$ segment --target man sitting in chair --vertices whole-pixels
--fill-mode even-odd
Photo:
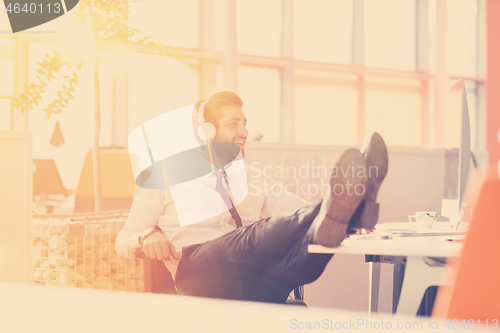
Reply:
[[[329,247],[337,247],[348,234],[360,229],[372,230],[378,219],[377,192],[387,172],[388,160],[385,143],[379,134],[375,133],[367,138],[361,150],[349,149],[339,159],[330,176],[330,188],[322,200],[310,203],[286,191],[280,183],[255,174],[256,169],[247,167],[248,184],[253,180],[246,197],[233,207],[230,187],[222,185],[231,175],[231,166],[227,166],[227,175],[219,169],[207,176],[206,186],[212,191],[216,191],[228,204],[228,211],[198,223],[182,227],[178,220],[170,189],[154,190],[141,188],[132,206],[130,214],[114,245],[119,256],[133,258],[138,249],[143,248],[145,256],[151,259],[163,260],[174,278],[178,294],[206,297],[284,303],[290,293],[295,287],[313,282],[321,275],[332,254],[308,254],[308,244],[319,244]],[[213,95],[206,101],[197,103],[196,107],[204,121],[215,126],[216,132],[212,142],[230,142],[239,146],[243,158],[248,134],[241,98],[231,92],[220,92]]]

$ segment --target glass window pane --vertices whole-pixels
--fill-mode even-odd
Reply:
[[[15,44],[14,39],[5,37],[9,35],[5,34],[0,34],[0,58],[7,59],[15,59]]]
[[[304,60],[325,62],[342,63],[352,63],[353,0],[294,0],[294,54],[295,58]]]
[[[188,59],[184,61],[170,57],[132,53],[129,56],[129,98],[128,121],[128,131],[130,132],[145,121],[167,112],[183,106],[196,103],[199,98],[199,88],[198,61],[193,59]]]
[[[281,0],[238,0],[237,5],[237,41],[239,53],[266,56],[279,57],[281,53]]]
[[[216,36],[216,51],[223,51],[225,44],[225,23],[226,25],[225,16],[225,11],[226,9],[225,4],[226,0],[215,0],[216,7],[215,18],[216,24],[215,22]]]
[[[429,51],[429,55],[428,59],[429,63],[429,73],[436,73],[437,69],[437,46],[438,48],[437,39],[438,28],[437,5],[437,0],[428,0],[428,25],[429,39],[428,43]]]
[[[15,64],[14,60],[8,59],[0,59],[0,71],[1,75],[0,84],[0,96],[14,96],[15,69]]]
[[[422,109],[421,82],[417,80],[409,80],[391,79],[372,77],[367,77],[367,84],[365,106],[365,133],[377,131],[384,137],[386,144],[396,146],[419,146],[422,142]]]
[[[76,72],[79,79],[73,94],[74,99],[69,102],[69,107],[59,114],[53,115],[48,120],[44,118],[46,113],[41,111],[53,101],[64,82],[59,74],[48,83],[39,106],[35,106],[29,113],[29,128],[33,133],[33,158],[53,158],[57,163],[65,188],[72,189],[76,187],[85,155],[93,145],[95,123],[94,118],[94,78],[92,66],[87,66]],[[111,64],[102,64],[100,75],[101,119],[101,132],[100,147],[112,146],[112,89]],[[29,82],[38,83],[36,76],[37,63],[45,59],[45,54],[53,55],[51,44],[30,43],[28,64]],[[59,121],[62,134],[65,141],[64,145],[60,147],[55,147],[50,144],[50,139],[54,131],[56,121]],[[62,74],[70,74],[66,72]]]
[[[12,31],[8,17],[7,12],[3,10],[0,10],[0,31],[5,32],[12,33]]]
[[[146,36],[150,35],[164,44],[176,47],[195,48],[199,47],[199,23],[200,19],[199,8],[199,0],[150,0],[143,2],[144,1],[131,2],[129,12],[129,26],[138,30]]]
[[[378,0],[376,1],[365,1],[364,4],[365,25],[364,29],[365,37],[365,61],[367,66],[404,70],[414,70],[416,66],[416,5],[415,0]]]
[[[316,72],[307,74],[299,78],[295,88],[294,124],[295,132],[295,142],[306,144],[323,144],[346,145],[356,144],[357,138],[357,115],[358,103],[357,80],[356,76],[351,74],[333,74]]]
[[[15,71],[15,45],[14,40],[3,37],[0,34],[0,96],[14,96]]]
[[[447,48],[446,52],[447,56],[447,68],[449,74],[460,76],[477,76],[478,30],[478,5],[477,0],[455,0],[446,2],[446,18]]]
[[[10,130],[11,114],[10,99],[0,98],[0,130]]]
[[[218,64],[216,65],[215,82],[215,91],[222,91],[227,90],[223,87],[225,87],[224,82],[224,67],[222,64]]]
[[[281,138],[280,124],[281,120],[281,86],[280,73],[278,70],[254,67],[240,66],[238,70],[238,94],[241,98],[243,102],[243,110],[248,121],[247,126],[249,133],[249,142],[261,137],[260,141],[267,142],[279,142]]]

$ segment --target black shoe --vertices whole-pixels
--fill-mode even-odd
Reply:
[[[347,230],[352,217],[359,205],[365,198],[367,181],[366,173],[359,172],[366,168],[365,157],[356,149],[349,149],[339,159],[330,176],[330,190],[325,196],[321,205],[320,211],[313,222],[315,242],[326,247],[336,247],[345,239]]]
[[[363,201],[359,206],[353,216],[349,225],[349,229],[348,233],[355,233],[357,229],[373,229],[378,220],[379,210],[379,205],[376,201],[377,194],[382,182],[387,175],[388,167],[388,157],[387,148],[383,139],[378,133],[375,132],[366,137],[361,150],[365,158],[367,166],[367,176],[368,178],[365,197]]]

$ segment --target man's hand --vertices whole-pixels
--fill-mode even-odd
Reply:
[[[178,260],[180,259],[181,255],[175,251],[175,249],[173,245],[163,233],[159,232],[155,232],[144,239],[143,245],[143,250],[146,257],[150,259],[165,260],[169,261],[171,257]]]

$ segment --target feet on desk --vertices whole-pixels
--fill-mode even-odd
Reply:
[[[345,239],[347,230],[354,213],[367,194],[367,184],[368,180],[367,175],[367,166],[365,158],[361,152],[356,149],[349,149],[341,156],[336,165],[332,170],[330,177],[330,189],[324,198],[319,212],[312,224],[315,242],[326,247],[336,247]]]
[[[375,132],[366,137],[361,149],[367,165],[367,179],[366,195],[364,199],[357,209],[352,218],[349,227],[348,233],[355,233],[357,229],[373,229],[378,220],[379,209],[379,205],[376,201],[377,194],[382,182],[386,176],[388,169],[388,157],[387,148],[383,139],[380,134]]]

